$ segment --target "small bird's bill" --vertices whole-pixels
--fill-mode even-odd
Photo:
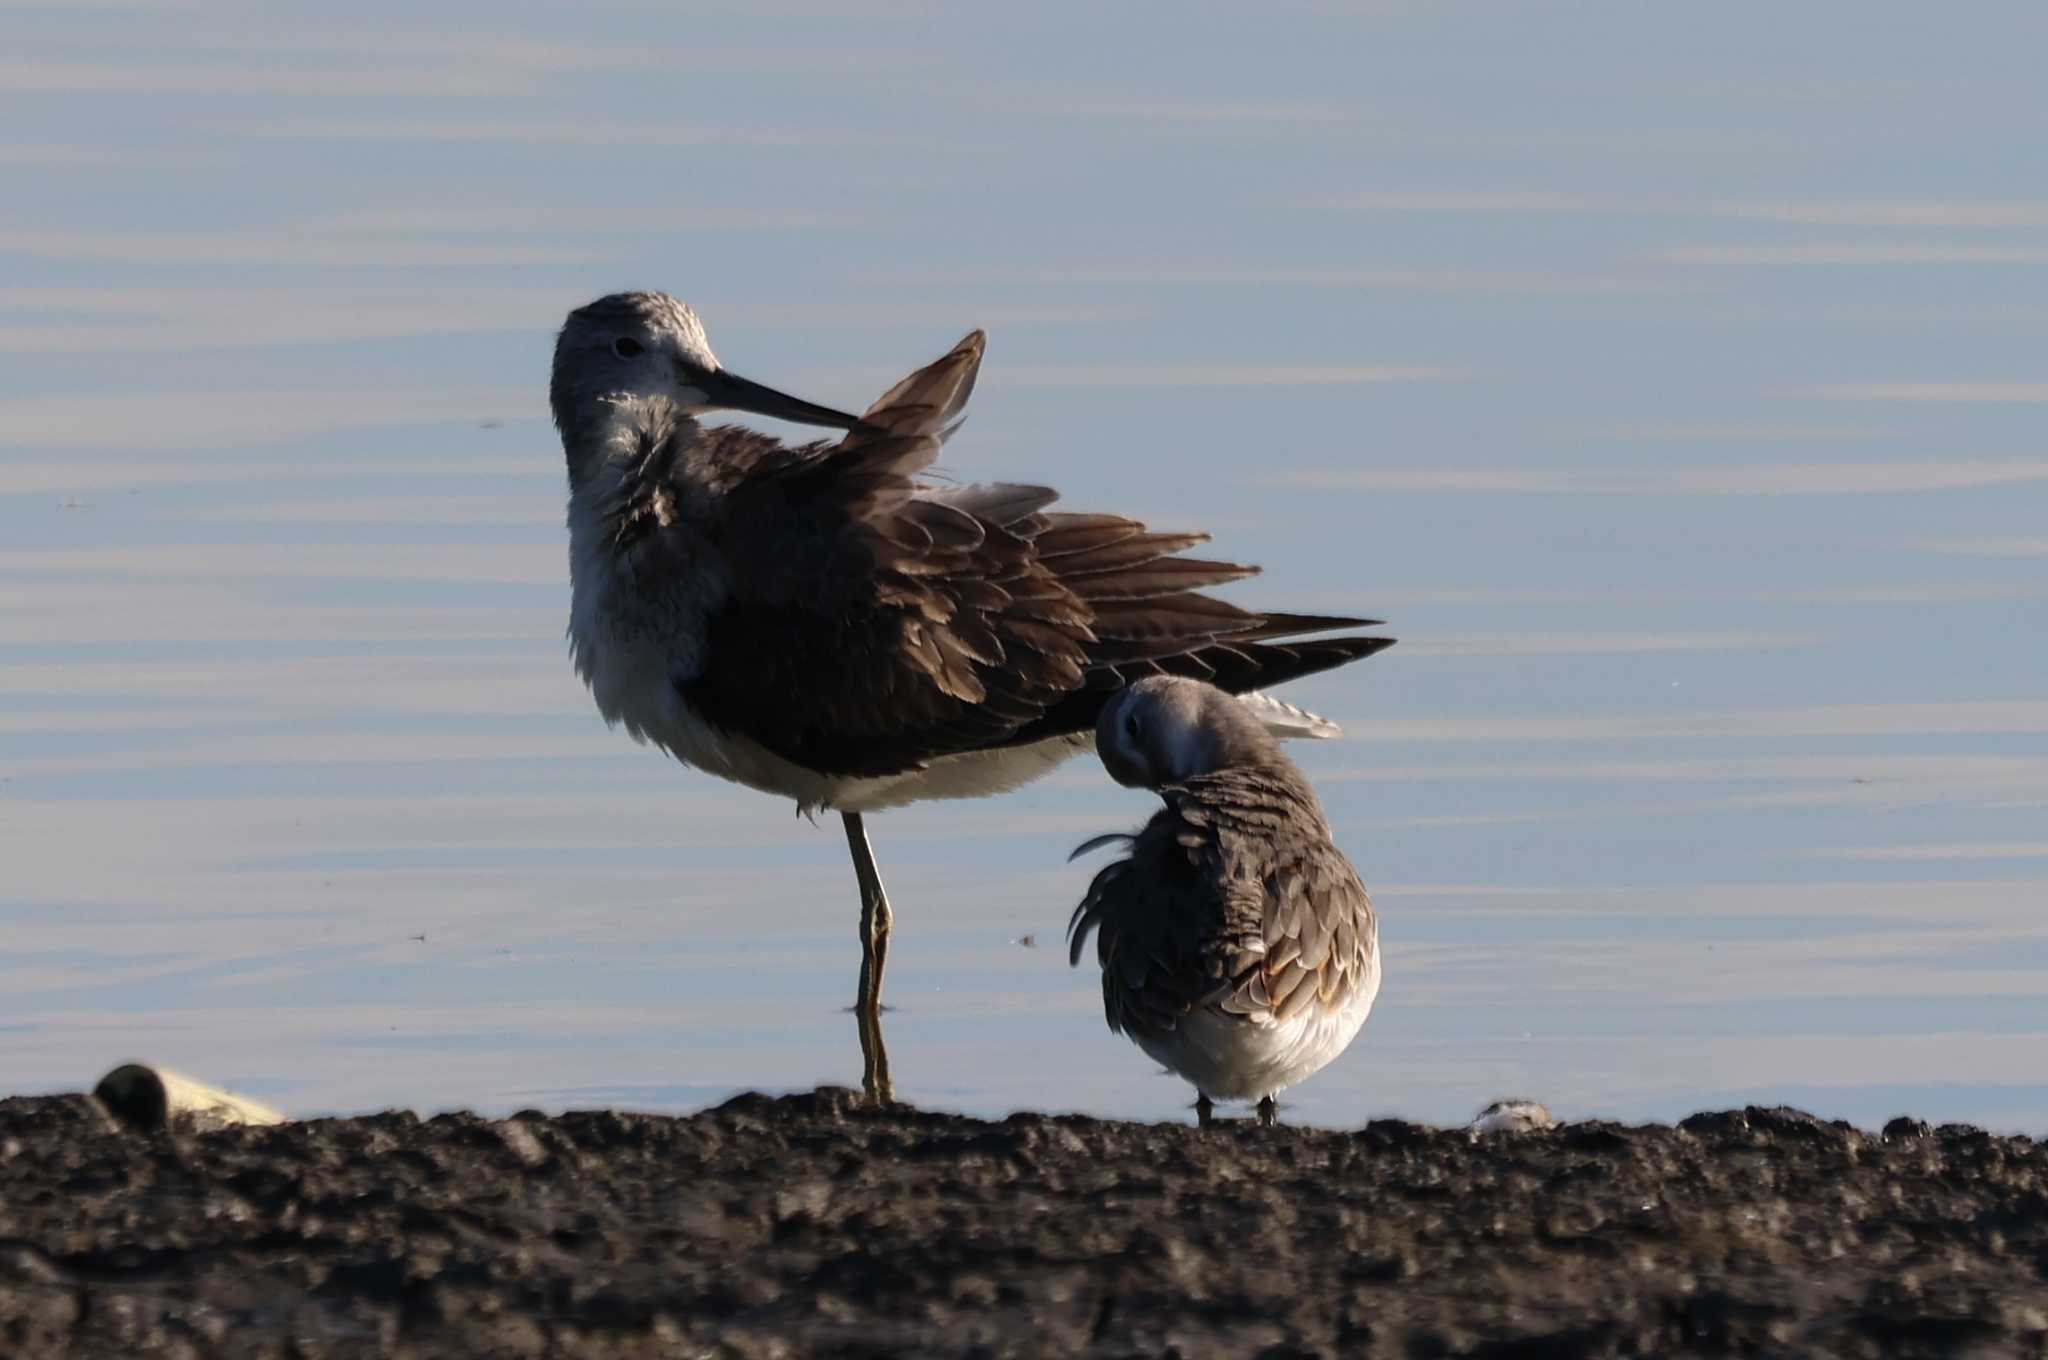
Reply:
[[[859,422],[858,416],[808,402],[720,369],[696,381],[705,392],[705,404],[710,407],[752,413],[805,425],[849,429]]]

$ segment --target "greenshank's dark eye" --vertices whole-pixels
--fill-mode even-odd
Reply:
[[[644,352],[644,347],[635,339],[628,337],[620,337],[613,342],[612,348],[615,354],[622,358],[632,358],[638,356]]]
[[[1139,718],[1133,713],[1127,716],[1125,723],[1126,734],[1134,741],[1138,738],[1140,731]]]

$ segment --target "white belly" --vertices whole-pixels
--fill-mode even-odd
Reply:
[[[1011,790],[1045,775],[1072,756],[1093,749],[1093,732],[1067,734],[1027,745],[961,753],[935,759],[923,770],[871,780],[848,781],[829,805],[844,811],[873,811],[924,800],[980,797]]]
[[[1352,993],[1330,1009],[1313,1008],[1285,1022],[1259,1021],[1202,1007],[1185,1018],[1175,1030],[1160,1040],[1138,1039],[1141,1049],[1214,1100],[1258,1100],[1301,1081],[1327,1065],[1349,1046],[1367,1019],[1381,983],[1376,935],[1368,975]]]
[[[591,689],[608,721],[624,726],[637,740],[651,742],[688,765],[758,790],[795,800],[801,810],[876,811],[925,800],[980,797],[1013,789],[1044,775],[1071,756],[1092,748],[1092,733],[1071,734],[1028,745],[962,753],[934,759],[923,769],[882,776],[849,776],[816,771],[788,761],[745,736],[721,730],[698,715],[666,681],[616,684],[601,691],[594,675]],[[594,667],[600,675],[617,667]]]
[[[805,810],[872,811],[930,799],[979,797],[1016,788],[1049,772],[1067,758],[1092,748],[1092,733],[1075,733],[1026,746],[967,752],[933,759],[923,769],[882,776],[844,776],[812,770],[783,759],[750,738],[714,727],[686,704],[677,681],[697,665],[697,656],[681,654],[701,635],[670,601],[659,611],[620,590],[607,597],[608,563],[578,562],[569,632],[574,660],[606,722],[624,727],[636,740],[653,743],[688,765],[759,790],[793,799]]]

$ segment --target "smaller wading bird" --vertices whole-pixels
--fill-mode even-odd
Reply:
[[[1318,799],[1302,772],[1242,704],[1214,686],[1180,677],[1154,677],[1133,684],[1103,707],[1096,731],[1096,751],[1118,784],[1153,789],[1166,805],[1135,835],[1110,834],[1083,843],[1073,858],[1111,842],[1128,844],[1130,854],[1098,872],[1070,921],[1071,962],[1078,964],[1089,932],[1096,931],[1107,1024],[1198,1089],[1197,1116],[1206,1128],[1216,1100],[1257,1100],[1260,1123],[1275,1122],[1275,1093],[1315,1073],[1344,1050],[1363,1026],[1381,983],[1375,912],[1355,869],[1335,845]]]

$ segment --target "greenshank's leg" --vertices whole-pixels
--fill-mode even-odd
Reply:
[[[879,1014],[855,1008],[863,1061],[863,1091],[871,1103],[882,1106],[894,1104],[893,1087]]]
[[[1195,1104],[1199,1128],[1209,1128],[1213,1122],[1214,1105],[1210,1098],[1204,1093],[1198,1092],[1198,1098]]]
[[[855,1009],[861,1021],[860,1031],[865,1064],[865,1084],[870,1097],[886,1102],[892,1098],[879,1024],[881,986],[893,914],[859,813],[845,812],[842,818],[860,890],[862,959]]]
[[[1274,1126],[1277,1121],[1277,1105],[1272,1095],[1268,1094],[1259,1101],[1257,1107],[1257,1113],[1258,1123],[1262,1126]]]
[[[863,958],[856,1007],[870,1014],[879,1012],[882,979],[893,915],[860,814],[849,812],[842,816],[861,894],[861,935]]]

